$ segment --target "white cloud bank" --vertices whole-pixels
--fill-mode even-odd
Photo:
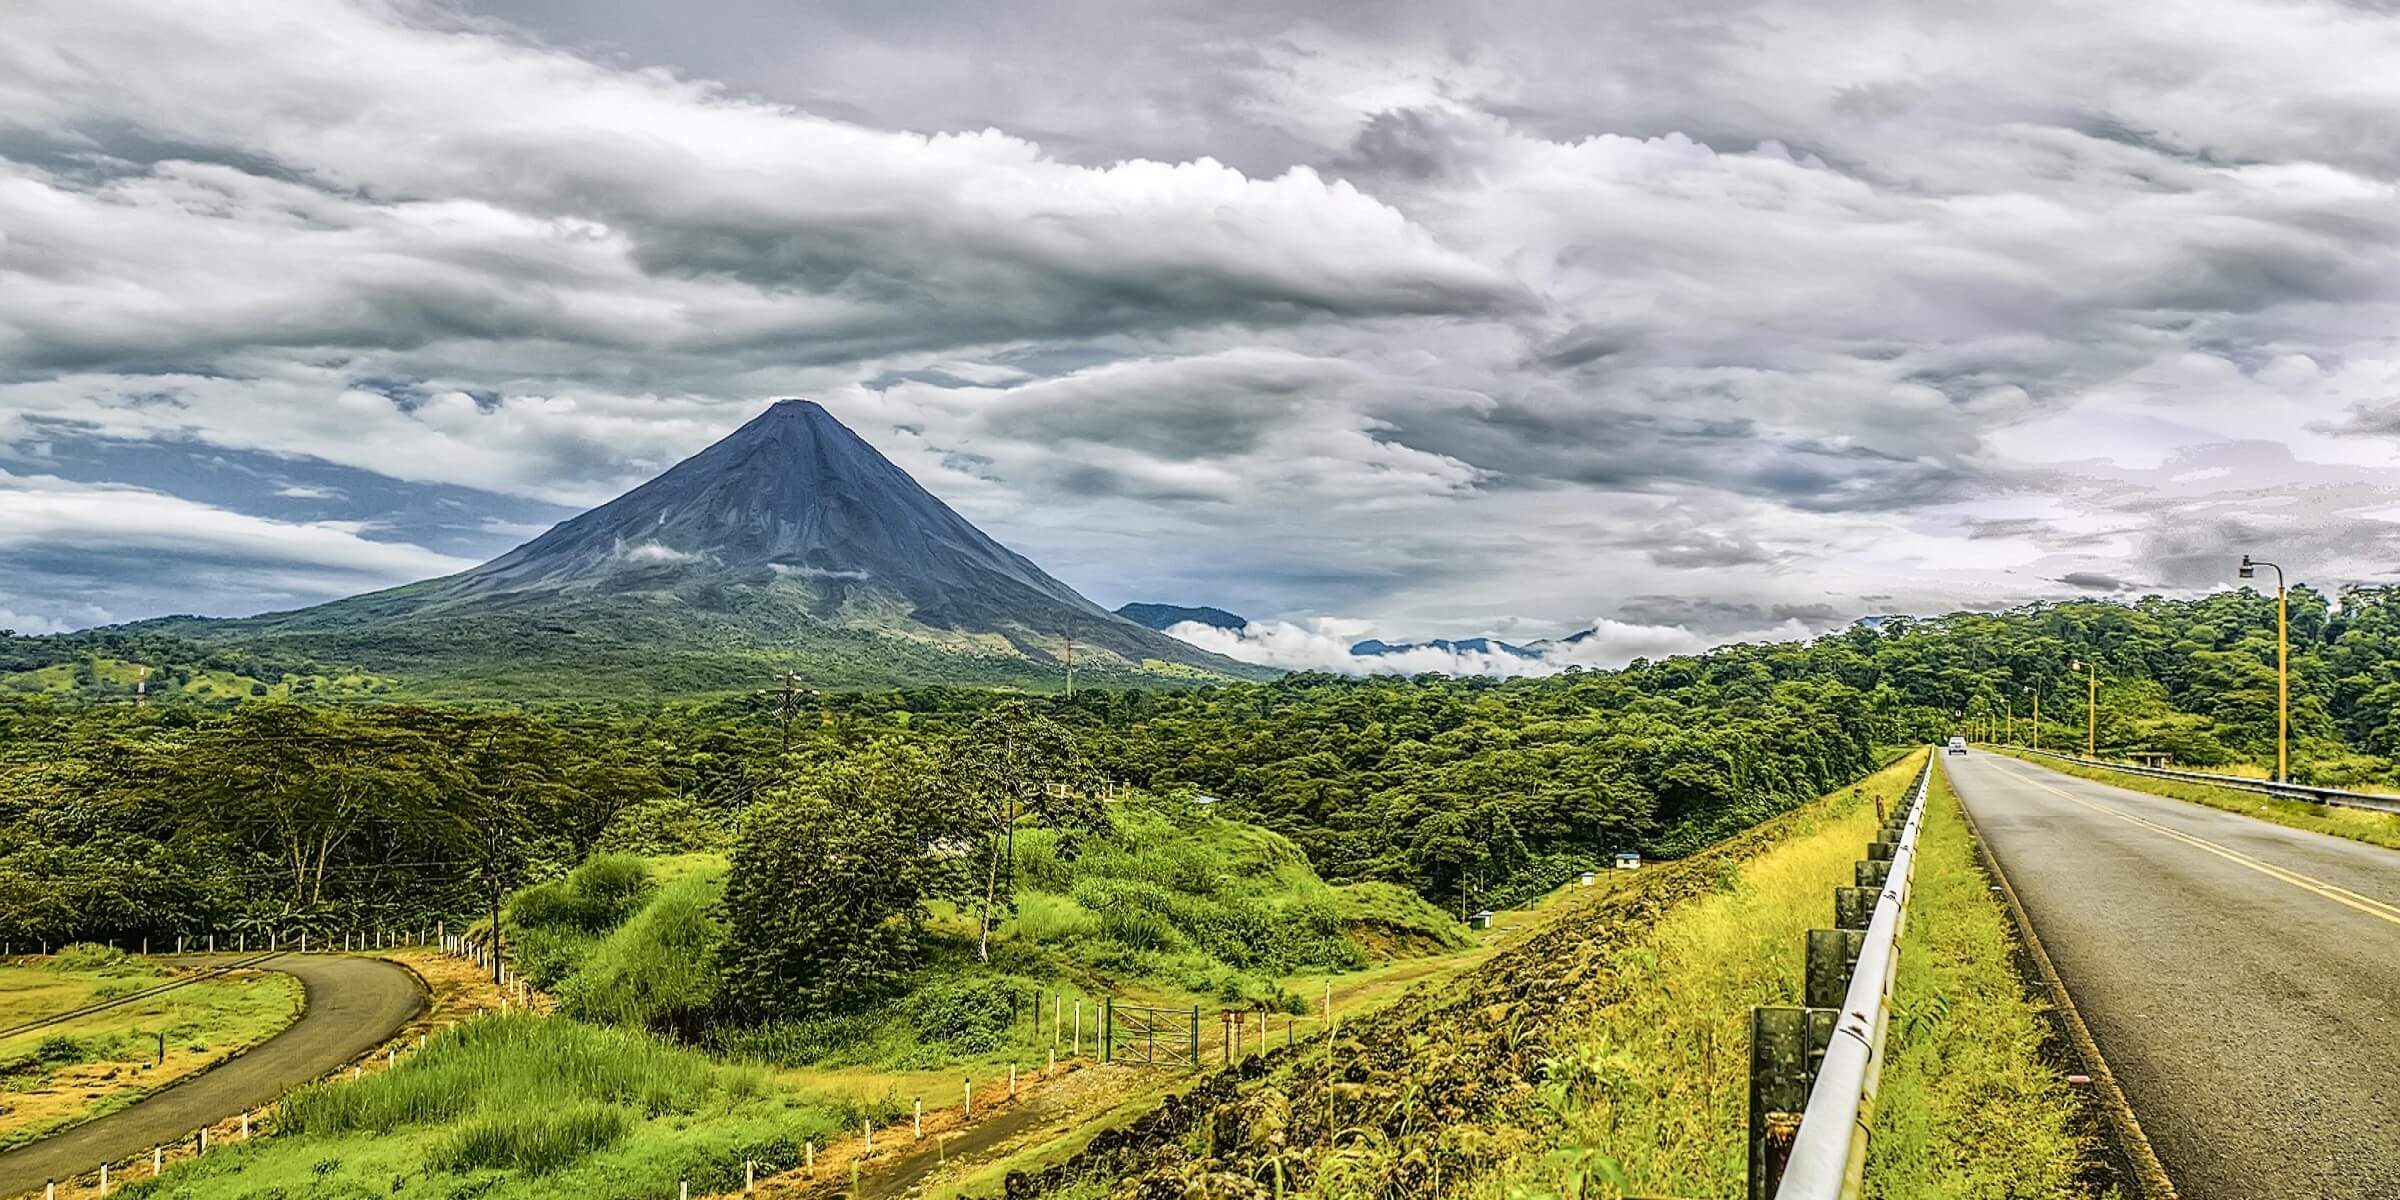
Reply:
[[[1302,623],[1278,621],[1252,622],[1237,631],[1195,622],[1179,623],[1166,631],[1172,636],[1237,660],[1295,671],[1320,671],[1353,675],[1389,674],[1512,677],[1553,675],[1574,667],[1615,669],[1637,659],[1690,654],[1733,643],[1806,639],[1819,632],[1794,619],[1768,629],[1714,635],[1674,625],[1644,625],[1603,619],[1588,628],[1589,636],[1570,644],[1561,639],[1540,647],[1541,657],[1529,658],[1500,651],[1446,650],[1426,644],[1383,655],[1353,654],[1351,647],[1372,635],[1373,623],[1356,619],[1314,618]]]

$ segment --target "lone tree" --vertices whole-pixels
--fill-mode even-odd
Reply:
[[[1012,701],[990,709],[948,744],[943,767],[944,784],[970,832],[981,840],[982,873],[978,941],[978,959],[989,962],[990,935],[999,914],[1013,908],[1014,890],[1013,832],[1019,819],[1031,818],[1060,832],[1060,853],[1071,856],[1076,835],[1102,827],[1106,818],[1095,792],[1096,777],[1070,730]]]
[[[846,1011],[883,996],[915,963],[929,899],[965,897],[968,860],[955,853],[956,818],[932,764],[916,752],[886,748],[814,773],[750,811],[736,847],[724,899],[727,933],[718,962],[723,1001],[746,1018],[805,1017]]]

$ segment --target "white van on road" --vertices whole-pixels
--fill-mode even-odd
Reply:
[[[1953,735],[1948,739],[1947,748],[1947,754],[1967,754],[1967,741],[1963,736]]]

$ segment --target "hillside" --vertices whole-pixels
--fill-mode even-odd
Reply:
[[[754,1028],[718,1022],[713,965],[724,952],[726,928],[712,913],[723,897],[730,865],[722,855],[704,853],[658,858],[602,853],[562,879],[521,890],[509,901],[505,931],[514,961],[572,1017],[698,1034],[723,1047],[786,1064],[855,1064],[908,1069],[1026,1049],[1010,1016],[1034,991],[1217,1005],[1302,1006],[1287,979],[1360,971],[1398,957],[1455,951],[1471,944],[1462,924],[1403,889],[1386,884],[1329,885],[1281,835],[1181,802],[1139,795],[1109,806],[1107,831],[1062,856],[1053,830],[1027,826],[1014,838],[1016,874],[1022,879],[1014,915],[1001,926],[990,963],[977,961],[973,920],[950,904],[935,907],[924,962],[896,984],[888,1000],[855,1016]]]
[[[815,403],[788,399],[659,477],[487,563],[462,573],[302,609],[238,619],[167,617],[123,629],[317,664],[328,674],[396,675],[417,692],[512,697],[658,696],[751,689],[773,671],[796,669],[820,687],[863,687],[913,683],[972,683],[1042,689],[1061,687],[1070,655],[1079,678],[1094,682],[1181,683],[1263,677],[1270,673],[1214,655],[1107,611],[977,529]]]

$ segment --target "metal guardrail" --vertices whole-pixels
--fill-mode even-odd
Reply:
[[[2126,773],[2185,782],[2194,782],[2321,804],[2400,814],[2400,797],[2237,776],[2146,766],[2018,747],[2012,748],[2024,753]]]
[[[1888,873],[1869,919],[1845,997],[1815,1078],[1775,1196],[1777,1200],[1839,1200],[1859,1194],[1889,1021],[1891,995],[1913,870],[1913,864],[1933,763],[1931,756],[1908,796],[1904,829],[1892,851]]]

